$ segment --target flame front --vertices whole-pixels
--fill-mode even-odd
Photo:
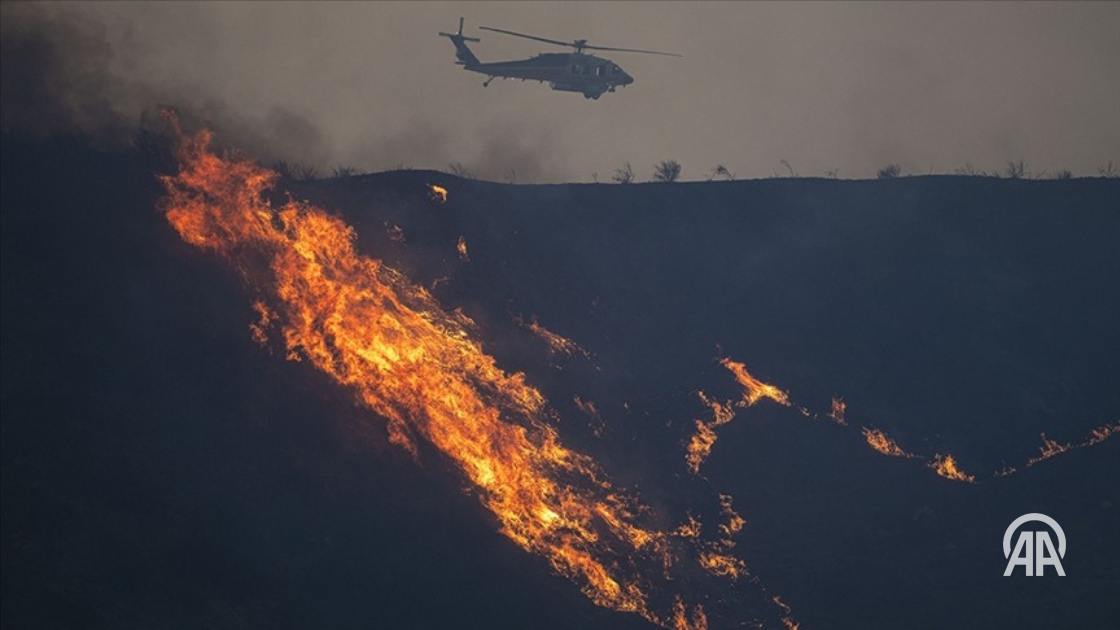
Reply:
[[[579,356],[586,358],[591,358],[591,354],[576,342],[553,331],[540,324],[535,315],[527,323],[519,317],[515,318],[516,322],[528,330],[547,345],[551,353],[570,357]]]
[[[975,477],[966,473],[961,469],[952,455],[945,455],[935,454],[929,465],[938,475],[948,479],[970,483],[975,482]]]
[[[880,430],[863,427],[862,432],[867,443],[870,447],[882,454],[894,457],[914,458],[916,456],[902,449],[895,441]]]
[[[721,402],[708,397],[703,391],[698,392],[699,399],[711,412],[713,419],[709,421],[695,420],[696,431],[691,435],[685,448],[686,452],[685,458],[688,469],[694,474],[698,474],[701,464],[706,460],[718,438],[715,428],[731,421],[735,415],[734,407],[749,407],[764,399],[769,399],[783,406],[791,406],[788,394],[776,386],[762,382],[749,373],[743,363],[724,358],[720,362],[733,376],[742,389],[741,399],[736,402],[729,401]]]
[[[734,361],[729,358],[721,359],[721,364],[733,374],[736,380],[743,389],[743,397],[741,403],[745,406],[752,406],[764,397],[784,406],[790,406],[790,401],[787,393],[776,386],[762,382],[750,374],[743,363]]]
[[[685,628],[705,625],[704,613],[697,607],[682,626],[683,604],[672,593],[659,593],[668,601],[662,614],[655,612],[647,587],[658,578],[645,567],[667,555],[667,533],[643,528],[637,515],[648,510],[612,485],[591,458],[565,447],[546,420],[546,399],[519,374],[506,374],[469,334],[463,317],[445,312],[425,289],[412,285],[392,268],[355,252],[352,229],[342,221],[313,206],[290,201],[277,211],[261,195],[276,181],[276,174],[250,162],[220,157],[209,151],[210,134],[204,132],[180,141],[181,172],[164,178],[166,218],[187,243],[227,256],[240,269],[260,299],[254,337],[264,338],[266,328],[277,327],[289,359],[306,361],[355,394],[362,405],[386,419],[390,440],[416,454],[416,440],[428,442],[455,464],[496,519],[501,533],[525,550],[544,556],[556,571],[576,581],[588,597],[600,606],[637,613],[659,624]]]

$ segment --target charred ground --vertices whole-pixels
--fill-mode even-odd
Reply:
[[[752,407],[727,427],[698,479],[685,470],[681,446],[700,410],[695,391],[731,391],[718,358],[732,355],[816,410],[838,395],[848,401],[850,422],[879,426],[912,450],[953,453],[965,467],[984,474],[1035,455],[1041,431],[1067,442],[1120,415],[1120,296],[1117,291],[1120,181],[1111,180],[1030,181],[967,177],[919,177],[880,181],[783,179],[691,184],[508,186],[425,172],[401,172],[286,185],[290,193],[338,212],[356,229],[361,252],[384,260],[478,321],[485,347],[508,369],[525,371],[560,411],[562,434],[664,513],[675,513],[683,496],[729,491],[747,520],[739,548],[753,572],[792,605],[803,626],[1104,625],[1118,614],[1112,594],[1120,583],[1117,442],[1078,451],[1004,479],[958,486],[906,462],[881,457],[850,436],[784,408]],[[212,626],[446,627],[470,620],[504,627],[643,627],[637,619],[596,608],[539,561],[510,546],[436,458],[418,466],[363,426],[365,414],[320,377],[251,343],[246,329],[253,316],[235,274],[179,242],[156,207],[161,193],[150,154],[96,149],[79,140],[30,141],[5,135],[3,146],[3,622],[13,626],[197,627]],[[1045,511],[1063,523],[1072,542],[1065,581],[1005,581],[998,539],[1009,520],[1026,511]],[[534,318],[592,352],[591,360],[556,357],[516,321]],[[597,403],[601,426],[575,407],[574,396]],[[428,184],[447,187],[446,205],[431,200]],[[455,250],[460,237],[469,245],[469,261]]]

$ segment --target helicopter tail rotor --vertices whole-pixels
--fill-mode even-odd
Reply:
[[[460,16],[458,31],[454,33],[439,32],[439,35],[449,38],[456,48],[456,53],[457,63],[468,67],[480,64],[479,60],[467,46],[465,42],[480,42],[480,39],[466,36],[462,34],[464,18]]]

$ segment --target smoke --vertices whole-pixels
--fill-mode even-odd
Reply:
[[[89,13],[38,4],[4,4],[2,26],[3,55],[2,132],[40,137],[64,134],[85,136],[103,144],[125,145],[139,129],[156,123],[155,111],[166,104],[178,109],[183,117],[216,130],[224,144],[243,150],[261,162],[308,166],[322,174],[339,165],[371,170],[402,168],[434,168],[446,170],[453,164],[478,177],[502,181],[538,181],[565,171],[552,130],[535,130],[522,124],[485,124],[476,133],[416,115],[397,125],[369,125],[370,138],[335,142],[316,118],[275,102],[256,109],[233,106],[211,86],[185,76],[143,77],[132,61],[147,52],[132,36],[136,27],[120,15],[117,34],[110,33],[108,19]],[[206,40],[206,23],[191,25]]]
[[[267,162],[325,163],[330,155],[324,135],[310,119],[278,105],[255,117],[238,112],[214,96],[185,84],[157,85],[113,72],[113,62],[138,51],[130,50],[128,41],[110,43],[105,23],[45,6],[28,4],[4,5],[2,10],[2,132],[42,137],[58,135],[82,135],[102,144],[122,145],[128,143],[137,131],[154,121],[153,111],[165,104],[181,109],[191,118],[219,129],[226,141]]]

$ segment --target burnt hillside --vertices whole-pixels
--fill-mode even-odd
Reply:
[[[658,508],[675,514],[688,497],[729,492],[747,520],[739,548],[753,574],[792,606],[803,627],[1106,626],[1120,615],[1113,593],[1120,582],[1119,439],[1026,468],[1021,463],[1038,453],[1041,433],[1067,443],[1120,418],[1119,180],[1044,181],[935,176],[876,181],[776,179],[715,183],[515,186],[465,180],[435,172],[399,172],[284,185],[284,192],[335,211],[355,228],[360,251],[388,263],[476,321],[484,347],[510,371],[523,371],[554,403],[561,435]],[[543,562],[511,546],[437,459],[416,463],[387,442],[362,409],[317,374],[251,342],[247,327],[254,317],[236,273],[182,243],[158,211],[160,189],[149,158],[69,140],[35,142],[5,137],[2,149],[3,624],[14,627],[451,627],[465,619],[495,627],[646,627],[640,619],[597,608]],[[980,479],[976,484],[949,483],[922,466],[871,452],[856,433],[805,418],[793,408],[759,405],[724,427],[700,478],[684,469],[683,446],[702,410],[695,392],[733,395],[721,358],[731,356],[811,410],[827,409],[835,395],[847,401],[849,423],[877,426],[916,453],[951,453]],[[1065,580],[1004,580],[999,540],[1008,521],[1031,510],[1058,518],[1071,540]],[[590,358],[553,355],[523,323],[534,320],[587,349]],[[736,625],[735,597],[713,605],[712,627]],[[598,420],[577,409],[576,396],[597,405]],[[430,183],[447,188],[446,204],[431,198]],[[1023,468],[1013,476],[990,478],[1007,465]]]

